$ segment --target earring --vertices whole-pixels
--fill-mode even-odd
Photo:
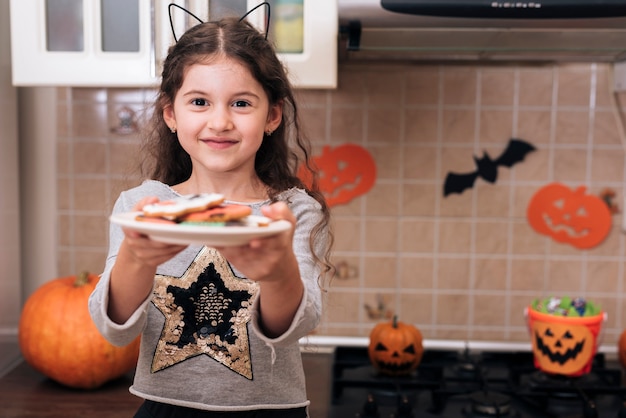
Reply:
[[[268,136],[271,136],[273,133],[273,131],[269,129],[266,131],[265,130],[265,134]]]
[[[170,128],[171,132],[171,133],[175,134],[176,132],[176,128],[172,127]]]

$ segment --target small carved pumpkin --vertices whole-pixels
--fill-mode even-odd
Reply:
[[[88,309],[88,299],[100,277],[85,272],[79,275],[53,279],[37,289],[27,300],[20,317],[18,339],[22,355],[28,364],[36,370],[55,381],[69,387],[83,389],[95,389],[107,382],[120,377],[134,368],[137,362],[139,352],[140,336],[125,347],[114,346],[102,337],[91,318]]]
[[[344,144],[333,148],[329,146],[324,147],[321,154],[313,158],[312,162],[318,171],[319,188],[324,195],[329,206],[347,203],[353,199],[366,193],[371,189],[375,182],[376,176],[376,166],[373,158],[365,148],[354,144]],[[311,173],[302,165],[298,172],[298,177],[310,187],[312,183]]]
[[[535,364],[539,369],[547,373],[574,376],[582,375],[590,371],[593,358],[597,349],[597,339],[604,317],[603,313],[594,316],[572,317],[567,317],[547,314],[530,309],[529,314],[529,327]]]
[[[396,315],[391,322],[380,323],[375,326],[370,333],[370,339],[368,349],[368,355],[373,366],[382,374],[393,376],[407,375],[414,371],[420,363],[423,355],[422,334],[415,326],[398,321]]]
[[[549,236],[558,242],[569,244],[577,248],[584,249],[596,246],[604,240],[610,231],[612,218],[611,213],[606,203],[599,197],[585,193],[586,188],[581,186],[573,190],[564,185],[557,183],[552,183],[540,189],[532,198],[527,209],[527,216],[530,226],[540,234]]]

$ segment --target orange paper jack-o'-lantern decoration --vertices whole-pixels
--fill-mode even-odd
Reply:
[[[376,176],[376,166],[374,160],[368,151],[362,147],[354,144],[344,144],[336,147],[325,146],[321,154],[313,158],[312,162],[318,171],[319,188],[324,195],[329,206],[333,206],[347,203],[353,199],[366,193],[371,189],[375,182]],[[298,176],[306,184],[310,186],[312,182],[311,174],[304,166],[300,166]]]
[[[394,376],[408,375],[417,368],[421,361],[423,355],[422,334],[415,326],[398,321],[396,315],[391,322],[380,323],[375,326],[370,333],[370,339],[368,347],[368,355],[373,366],[382,374]]]
[[[529,308],[529,329],[531,336],[533,356],[536,367],[547,373],[571,376],[578,376],[589,372],[597,349],[597,339],[604,317],[603,313],[594,316],[580,317],[569,317],[553,315],[542,313]]]
[[[531,227],[540,234],[549,236],[558,242],[569,244],[577,248],[586,249],[596,246],[604,240],[610,231],[612,218],[610,211],[605,202],[597,196],[585,194],[586,187],[581,186],[573,190],[562,184],[552,183],[540,189],[532,198],[527,209],[527,218]]]

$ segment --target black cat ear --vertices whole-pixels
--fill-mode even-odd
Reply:
[[[172,8],[176,7],[183,11],[198,21],[200,24],[204,22],[190,11],[179,5],[171,2],[168,6],[168,13],[170,25],[175,42],[178,42],[174,27],[172,13]],[[269,30],[270,20],[270,16],[271,8],[269,2],[262,2],[244,14],[239,20],[240,21],[244,20],[247,17],[253,12],[264,5],[267,9],[266,23],[265,32],[265,39],[267,39]]]
[[[170,25],[175,42],[179,41],[178,40],[178,39],[175,32],[172,15],[172,7],[176,7],[180,9],[195,19],[200,23],[204,23],[202,20],[188,10],[174,3],[170,3],[168,6],[168,13]]]
[[[265,39],[267,39],[269,31],[270,20],[271,10],[270,4],[267,2],[262,2],[244,14],[239,20],[241,21],[248,17],[251,13],[255,11],[259,8],[263,6],[267,7],[267,12],[265,26]]]

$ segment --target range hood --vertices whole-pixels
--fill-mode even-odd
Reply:
[[[606,0],[549,0],[525,1],[468,0],[338,0],[340,35],[340,59],[347,60],[471,61],[596,62],[617,62],[626,60],[626,1]]]

